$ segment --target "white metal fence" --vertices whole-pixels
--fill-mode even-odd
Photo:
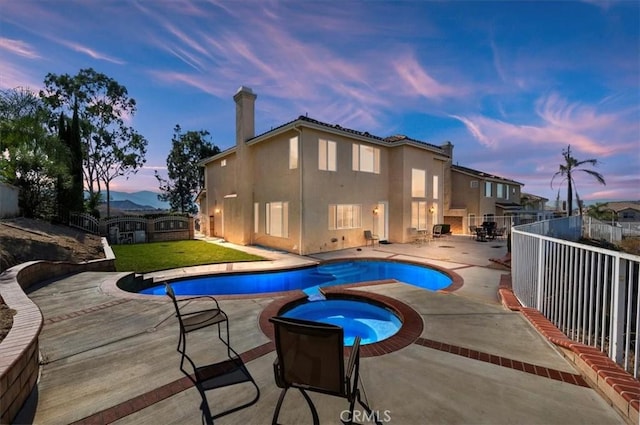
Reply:
[[[598,248],[559,238],[573,234],[576,228],[581,229],[581,217],[571,217],[512,227],[512,278],[514,294],[524,306],[535,308],[571,339],[600,349],[638,379],[640,303],[639,295],[640,279],[640,256]]]
[[[619,243],[623,238],[630,237],[640,237],[640,223],[636,222],[618,222],[614,223],[601,221],[591,217],[585,217],[583,225],[583,235],[591,239],[604,240],[613,243]]]

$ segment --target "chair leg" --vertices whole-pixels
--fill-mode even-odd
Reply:
[[[372,414],[372,409],[362,400],[360,391],[359,388],[356,392],[356,396],[352,402],[351,407],[351,412],[353,412],[353,405],[355,402],[356,397],[358,402],[363,408],[364,408],[370,418],[373,418],[376,425],[382,425],[377,415],[377,411],[375,414]]]
[[[288,391],[288,388],[284,388],[281,392],[274,413],[272,420],[272,425],[277,425],[277,420],[281,406],[287,391]]]
[[[311,410],[312,415],[313,419],[313,424],[315,425],[319,425],[319,419],[317,411],[312,401],[308,395],[303,389],[299,388],[299,390],[302,394],[306,400]]]

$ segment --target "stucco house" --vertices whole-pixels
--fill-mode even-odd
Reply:
[[[640,201],[623,201],[619,202],[608,202],[606,207],[616,212],[616,218],[618,222],[640,222]]]
[[[458,183],[466,175],[462,167],[452,166],[453,145],[449,142],[438,146],[400,135],[385,138],[327,123],[303,116],[256,136],[254,123],[256,94],[249,88],[241,87],[234,96],[236,107],[236,145],[201,162],[205,169],[205,189],[199,194],[201,229],[206,235],[220,237],[234,243],[266,246],[303,255],[365,245],[364,230],[371,230],[382,241],[403,243],[411,240],[410,229],[430,230],[435,223],[456,222],[462,230],[462,213],[488,216],[503,213],[518,204],[521,183],[488,175],[478,181],[478,189],[468,182]],[[470,186],[467,194],[457,195],[459,184]],[[464,201],[474,189],[478,191],[472,204]],[[486,196],[487,181],[492,185],[491,197]]]
[[[479,225],[485,221],[498,221],[498,227],[509,226],[512,215],[517,215],[522,209],[520,202],[522,183],[502,177],[458,165],[452,165],[450,174],[451,196],[451,201],[448,215],[445,219],[451,226],[453,233],[466,233],[469,225]]]

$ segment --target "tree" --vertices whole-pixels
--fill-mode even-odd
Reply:
[[[20,188],[19,204],[23,214],[28,217],[51,218],[56,212],[56,187],[67,187],[69,183],[68,167],[65,160],[68,156],[67,150],[53,130],[55,126],[49,125],[54,119],[50,111],[34,93],[26,89],[12,89],[0,92],[0,174],[0,180],[16,186]]]
[[[562,177],[562,182],[567,181],[567,215],[572,216],[573,198],[573,194],[575,185],[574,174],[579,171],[584,172],[592,176],[601,184],[606,185],[606,182],[601,174],[592,170],[580,168],[582,166],[586,164],[593,166],[597,165],[597,159],[578,160],[571,155],[571,147],[570,145],[562,152],[565,163],[559,165],[559,171],[555,173],[551,181],[551,186],[553,189],[553,182],[556,177]],[[579,207],[581,202],[576,189],[575,191]]]
[[[137,171],[146,161],[145,157],[146,153],[147,140],[142,136],[130,128],[125,128],[118,131],[103,135],[104,144],[101,153],[102,159],[97,165],[97,172],[99,177],[105,184],[107,203],[107,216],[110,217],[110,182],[116,178],[122,176],[126,176]]]
[[[92,69],[81,69],[76,76],[48,74],[45,79],[45,89],[39,94],[54,110],[69,113],[72,109],[78,116],[78,124],[82,144],[84,181],[89,194],[89,198],[94,200],[98,198],[95,194],[101,191],[103,182],[107,187],[114,178],[136,172],[145,162],[147,140],[125,125],[125,118],[133,116],[136,111],[136,101],[128,96],[126,88],[107,76]],[[108,209],[110,201],[107,197]]]
[[[163,193],[158,196],[160,200],[169,202],[172,210],[181,212],[194,214],[198,211],[195,201],[195,196],[204,186],[204,169],[197,163],[202,159],[219,153],[221,149],[204,139],[210,134],[206,131],[189,131],[183,134],[180,126],[176,125],[174,129],[174,135],[172,139],[172,148],[167,158],[167,164],[168,180],[160,177],[157,170],[155,174],[160,185],[160,189]]]

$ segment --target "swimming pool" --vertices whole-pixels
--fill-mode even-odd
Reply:
[[[352,346],[357,335],[361,337],[361,345],[365,345],[380,342],[396,334],[403,324],[398,316],[388,309],[366,301],[362,301],[342,299],[328,299],[303,303],[285,311],[282,316],[302,319],[336,325],[342,327],[344,332],[344,346]]]
[[[177,295],[236,295],[302,290],[313,291],[313,287],[321,287],[360,282],[393,279],[433,291],[443,289],[451,285],[453,279],[444,273],[428,267],[405,262],[382,260],[345,260],[331,262],[305,268],[280,271],[222,274],[173,280],[170,282]],[[139,293],[154,295],[165,295],[164,284],[140,290]]]

